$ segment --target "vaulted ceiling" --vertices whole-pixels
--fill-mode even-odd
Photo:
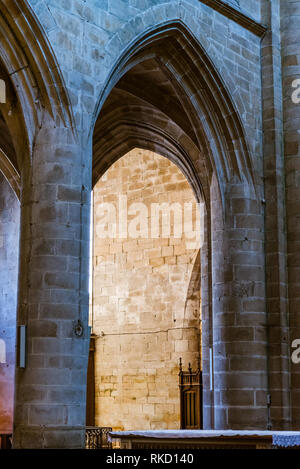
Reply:
[[[162,153],[162,147],[168,147],[164,155],[168,157],[169,152],[176,152],[179,145],[188,146],[189,150],[195,152],[197,147],[197,140],[189,118],[179,98],[178,93],[173,85],[172,80],[165,72],[156,58],[150,58],[130,69],[118,82],[106,100],[96,124],[94,135],[94,146],[93,179],[95,184],[112,162],[112,153],[116,153],[115,159],[122,156],[134,146],[144,147]]]

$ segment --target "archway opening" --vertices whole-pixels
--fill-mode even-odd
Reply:
[[[91,311],[92,332],[95,339],[94,364],[95,388],[95,405],[94,426],[123,430],[178,429],[184,420],[181,407],[178,375],[180,358],[184,368],[201,369],[200,257],[199,252],[203,242],[201,208],[187,179],[177,166],[168,159],[153,152],[136,148],[122,157],[109,168],[94,187],[93,200],[94,239],[93,244],[93,285]],[[201,415],[197,415],[193,425],[201,427]]]
[[[255,186],[256,176],[241,120],[231,96],[218,72],[208,56],[182,22],[179,21],[148,32],[126,50],[113,70],[99,100],[93,137],[93,186],[114,163],[124,155],[136,148],[152,151],[174,162],[181,170],[191,185],[197,201],[204,203],[204,239],[199,258],[200,269],[203,383],[203,427],[207,429],[214,428],[226,428],[228,415],[221,397],[230,387],[229,373],[225,374],[220,362],[226,363],[230,342],[223,333],[224,328],[230,328],[228,316],[224,314],[228,309],[228,303],[233,291],[231,285],[235,273],[229,274],[227,243],[234,228],[235,216],[229,217],[233,207],[232,198],[257,198]],[[230,85],[234,87],[229,76],[223,76]]]
[[[222,144],[221,140],[214,141],[216,127],[211,126],[211,116],[205,116],[206,105],[209,100],[204,98],[206,93],[211,94],[210,81],[212,77],[206,72],[200,78],[194,65],[196,62],[193,40],[188,43],[191,50],[182,46],[186,37],[179,24],[177,29],[167,28],[159,34],[144,42],[144,49],[134,51],[116,71],[117,76],[112,76],[110,85],[95,126],[93,137],[93,186],[119,158],[136,148],[152,151],[173,162],[181,170],[193,191],[198,203],[203,203],[204,212],[204,238],[199,262],[201,281],[201,308],[205,313],[202,317],[202,334],[204,338],[201,351],[201,361],[203,365],[203,428],[211,428],[213,424],[213,396],[209,388],[211,369],[209,359],[212,340],[211,293],[210,222],[210,184],[215,165],[211,153]],[[196,91],[195,84],[189,89],[193,79],[202,91],[200,98],[202,109],[191,94]],[[226,165],[218,161],[217,164],[227,171]],[[219,208],[222,203],[219,197]],[[207,139],[212,134],[211,141]],[[221,208],[217,213],[223,213]]]

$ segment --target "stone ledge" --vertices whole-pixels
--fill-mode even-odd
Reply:
[[[221,0],[200,0],[200,2],[208,6],[217,11],[223,15],[239,24],[257,36],[263,37],[267,30],[267,27],[257,22],[253,19],[243,13],[232,6],[226,4]]]

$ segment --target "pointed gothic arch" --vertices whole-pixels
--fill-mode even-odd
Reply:
[[[30,155],[38,128],[42,126],[44,110],[55,123],[58,119],[75,131],[74,119],[63,77],[53,51],[45,33],[28,1],[7,0],[0,3],[0,59],[4,68],[6,87],[9,91],[10,96],[6,103],[1,106],[2,113],[7,126],[14,135],[14,144],[20,161],[24,160],[24,140],[27,144],[28,155]]]
[[[223,412],[223,406],[216,404],[221,396],[230,390],[235,377],[223,372],[223,365],[231,354],[230,335],[233,331],[227,311],[237,314],[239,309],[232,288],[235,268],[229,257],[235,252],[228,247],[235,244],[233,231],[235,220],[232,209],[234,197],[252,199],[256,212],[260,211],[260,183],[241,118],[234,102],[242,103],[239,92],[227,75],[222,78],[208,55],[181,19],[156,26],[134,40],[116,62],[104,87],[95,110],[93,130],[94,144],[93,179],[94,183],[108,167],[126,151],[136,146],[146,149],[156,149],[181,167],[193,188],[197,198],[205,201],[205,237],[200,256],[203,342],[202,347],[204,388],[203,397],[204,428],[226,427],[227,414]],[[210,359],[212,350],[215,354],[216,370]],[[260,232],[264,229],[259,219],[255,231]],[[241,229],[243,222],[247,228],[247,222],[241,217]],[[230,82],[230,91],[225,85]],[[239,109],[243,113],[243,103]],[[235,385],[243,387],[241,375],[241,384]]]
[[[236,176],[240,181],[244,181],[256,192],[257,176],[253,167],[252,158],[240,115],[226,85],[227,76],[223,79],[204,49],[183,21],[178,19],[177,21],[167,22],[161,25],[157,25],[131,42],[114,66],[103,89],[94,112],[93,129],[111,92],[121,79],[133,68],[149,59],[155,59],[171,82],[179,100],[189,119],[189,125],[193,128],[195,141],[203,158],[205,154],[209,181],[213,171],[216,173],[223,198],[226,184]],[[242,103],[239,91],[234,89],[235,100]],[[138,96],[146,101],[145,96]]]

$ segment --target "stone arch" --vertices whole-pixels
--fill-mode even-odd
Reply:
[[[113,53],[115,64],[101,94],[94,116],[95,181],[99,176],[101,165],[107,168],[123,149],[138,143],[145,146],[155,145],[158,137],[162,147],[166,145],[173,160],[184,161],[191,174],[195,168],[197,192],[205,195],[206,211],[206,239],[201,254],[201,287],[203,291],[203,327],[205,338],[202,345],[204,384],[204,422],[205,428],[225,428],[231,425],[231,415],[223,402],[230,402],[230,388],[244,389],[243,373],[236,375],[235,370],[227,370],[235,350],[231,343],[239,340],[232,317],[241,322],[246,321],[238,316],[242,310],[244,298],[235,299],[234,283],[245,279],[257,269],[257,281],[260,300],[252,308],[259,308],[264,296],[262,277],[264,266],[262,259],[263,242],[255,243],[255,238],[260,237],[264,229],[262,212],[259,196],[260,185],[241,118],[234,101],[239,101],[238,93],[230,79],[223,80],[207,53],[184,22],[183,16],[152,27],[129,44],[126,50],[118,57]],[[137,69],[140,74],[142,66],[149,67],[150,61],[157,63],[157,73],[163,73],[169,87],[165,89],[165,96],[171,91],[176,99],[166,102],[161,91],[159,96],[149,90],[149,82],[138,87],[133,75]],[[238,225],[238,237],[243,235],[250,227],[253,238],[252,267],[248,265],[249,258],[244,253],[243,238],[237,242],[234,231]],[[265,334],[264,319],[260,330],[260,324],[252,324],[253,316],[249,320],[249,342],[255,334],[255,341]],[[266,393],[266,383],[254,368],[255,379],[262,393]],[[265,409],[261,409],[260,424],[264,429],[265,421]],[[209,361],[210,349],[214,351],[215,365]],[[179,158],[178,146],[169,144],[175,141],[185,142],[181,145]],[[213,393],[210,387],[210,374],[214,376]],[[265,362],[263,357],[260,364],[266,377]],[[256,410],[250,405],[249,414],[255,415]],[[244,216],[246,211],[251,214],[251,219]],[[245,107],[241,104],[240,108],[242,113]],[[238,415],[232,409],[232,416]],[[250,394],[255,392],[255,384]]]
[[[206,51],[196,38],[193,32],[180,17],[151,27],[144,33],[137,36],[119,57],[114,57],[115,61],[110,74],[102,91],[95,109],[92,127],[93,128],[104,104],[111,91],[118,82],[128,71],[148,58],[156,58],[169,76],[172,83],[176,88],[183,107],[187,110],[190,117],[190,125],[194,128],[199,148],[202,155],[206,155],[206,159],[216,173],[221,189],[222,198],[224,193],[226,184],[236,175],[239,180],[243,180],[256,192],[256,176],[251,159],[251,155],[243,126],[242,120],[234,102],[238,102],[243,114],[244,105],[237,89],[226,71],[226,67],[222,67],[222,73],[226,78],[221,77]],[[134,20],[127,24],[128,28]],[[201,74],[196,72],[201,69]],[[115,40],[113,36],[111,43]]]
[[[21,180],[19,172],[16,169],[9,158],[0,147],[0,170],[3,174],[7,180],[11,187],[15,193],[18,199],[20,199],[21,193]]]
[[[60,69],[49,42],[35,14],[29,5],[28,1],[21,2],[9,1],[0,2],[0,57],[4,67],[6,87],[11,88],[10,93],[11,97],[10,102],[2,106],[4,118],[9,128],[14,130],[14,136],[22,142],[22,148],[15,144],[20,162],[24,161],[24,141],[27,142],[28,155],[30,154],[34,143],[37,131],[42,125],[45,114],[57,124],[60,120],[64,125],[75,129],[74,121],[68,95]]]
[[[117,123],[113,140],[113,146],[109,145],[108,135],[106,134],[107,147],[101,146],[101,160],[94,163],[93,172],[93,186],[97,181],[109,167],[112,164],[129,151],[135,148],[139,148],[147,150],[151,150],[171,160],[179,167],[190,183],[192,187],[198,202],[209,200],[209,194],[204,180],[200,180],[193,163],[199,155],[199,151],[191,141],[181,144],[177,142],[172,134],[165,132],[160,132],[157,127],[150,126],[137,122],[128,124],[121,121]],[[102,139],[99,139],[98,145],[102,145]]]

